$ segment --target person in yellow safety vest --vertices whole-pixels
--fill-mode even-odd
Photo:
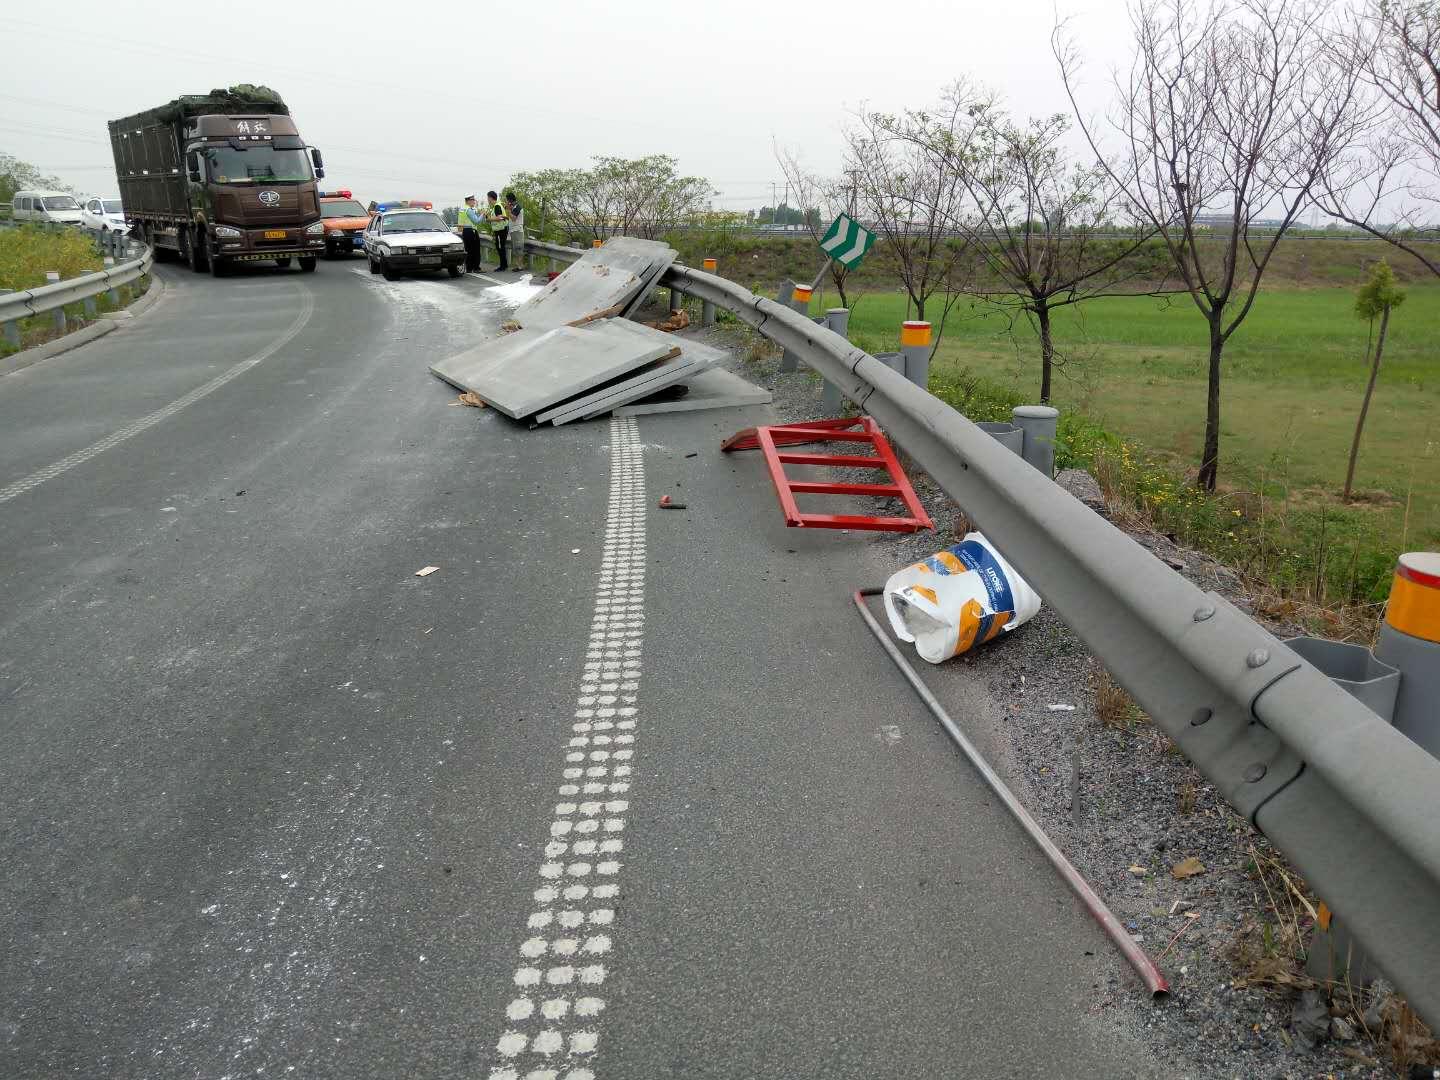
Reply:
[[[489,204],[487,212],[493,241],[496,246],[499,262],[496,272],[506,271],[510,269],[508,259],[509,216],[499,200],[497,193],[492,190],[486,193]]]
[[[458,223],[461,228],[461,236],[466,252],[466,273],[478,273],[481,268],[481,253],[479,231],[485,219],[477,204],[475,195],[467,195],[464,200],[464,206],[459,210]]]

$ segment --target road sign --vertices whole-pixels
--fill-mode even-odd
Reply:
[[[820,242],[821,249],[832,259],[850,270],[858,265],[872,245],[876,237],[843,212],[833,222]]]

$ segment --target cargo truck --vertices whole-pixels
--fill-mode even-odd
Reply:
[[[179,258],[197,271],[223,276],[234,263],[271,261],[288,267],[294,259],[302,271],[313,271],[326,246],[316,181],[324,177],[323,155],[303,141],[281,97],[266,87],[248,85],[180,97],[163,106],[108,123],[121,198],[130,227],[155,250],[156,259]]]

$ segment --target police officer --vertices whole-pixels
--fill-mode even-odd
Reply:
[[[484,216],[478,208],[476,196],[469,195],[464,198],[464,206],[459,210],[458,223],[461,228],[461,236],[466,252],[466,273],[478,273],[481,268],[481,255],[479,229],[484,220]]]
[[[487,212],[492,238],[496,246],[499,262],[496,272],[509,271],[508,256],[509,216],[499,200],[497,192],[492,190],[486,193],[489,204]]]

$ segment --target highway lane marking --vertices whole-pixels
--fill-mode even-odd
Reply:
[[[163,407],[114,432],[102,439],[0,489],[0,503],[4,503],[47,482],[113,448],[169,418],[218,389],[270,357],[300,333],[313,314],[315,306],[312,293],[301,285],[302,308],[290,325],[280,336],[264,348],[232,366],[220,375]]]
[[[496,1044],[497,1059],[488,1080],[596,1080],[592,1066],[599,1042],[598,1022],[608,1003],[603,995],[614,938],[636,732],[644,629],[644,588],[647,503],[642,445],[635,418],[612,418],[610,491],[600,571],[571,735],[566,739],[562,777],[533,896],[537,907],[528,917],[513,981],[516,993],[505,1009],[505,1027]]]

